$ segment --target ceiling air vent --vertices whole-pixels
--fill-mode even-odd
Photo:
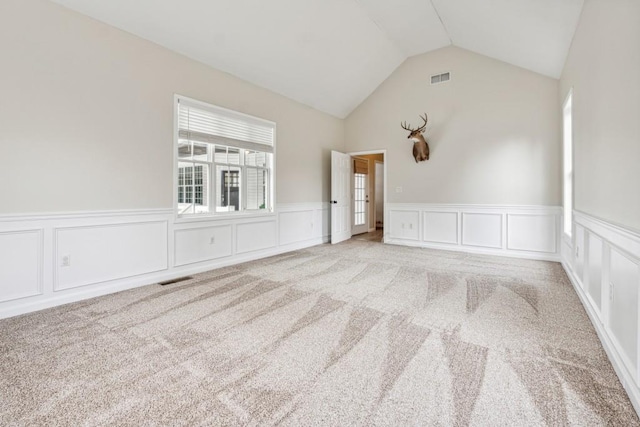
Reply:
[[[450,72],[434,75],[431,76],[431,84],[437,84],[446,82],[450,80]]]

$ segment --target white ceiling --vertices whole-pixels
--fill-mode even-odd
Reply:
[[[408,57],[453,44],[555,78],[559,78],[584,0],[262,0],[51,0],[72,9],[305,104],[343,119],[355,108]]]

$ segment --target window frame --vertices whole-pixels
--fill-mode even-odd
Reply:
[[[573,212],[575,204],[574,195],[574,148],[575,144],[574,131],[573,87],[569,89],[562,105],[562,202],[563,211],[562,224],[562,233],[565,239],[570,241],[573,236]],[[569,117],[570,121],[567,126],[566,118],[567,114],[567,109],[569,109]],[[568,130],[570,138],[566,139]],[[566,171],[568,166],[569,172]],[[567,199],[569,205],[567,207]]]
[[[270,217],[275,216],[276,204],[276,164],[277,128],[276,123],[271,121],[177,94],[174,94],[174,115],[173,148],[174,156],[173,165],[173,209],[176,222],[188,222],[208,220],[254,217]],[[209,144],[212,149],[212,153],[207,161],[192,159],[181,159],[179,155],[180,130],[179,121],[179,110],[180,100],[190,105],[203,110],[209,110],[217,114],[223,115],[227,114],[236,119],[246,118],[248,122],[261,122],[273,127],[273,137],[272,152],[263,151],[271,156],[265,167],[245,165],[245,152],[256,151],[224,144]],[[206,197],[209,201],[209,212],[203,213],[180,213],[178,191],[180,162],[190,163],[194,166],[205,165],[209,168],[209,183],[204,185],[208,190]],[[220,185],[216,172],[216,167],[225,165],[240,169],[240,210],[221,212],[217,211],[217,197],[220,189],[216,188]],[[265,170],[267,174],[266,205],[265,209],[247,209],[247,169]],[[238,164],[215,162],[215,146],[223,146],[240,150],[240,160]]]

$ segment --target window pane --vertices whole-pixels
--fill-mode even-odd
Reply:
[[[229,147],[228,150],[228,163],[235,164],[240,164],[240,149],[236,148]]]
[[[565,233],[570,237],[572,233],[573,186],[573,164],[572,160],[573,156],[572,139],[572,96],[571,92],[568,96],[563,109],[563,167],[564,171],[563,194],[563,228]]]
[[[193,158],[194,160],[205,161],[209,161],[209,147],[211,147],[207,144],[197,143],[193,143],[192,152],[193,150]]]
[[[240,172],[240,168],[227,166],[218,165],[216,168],[217,186],[216,201],[216,212],[224,212],[237,211],[241,209],[240,202],[240,187],[241,181]]]
[[[227,148],[228,147],[215,145],[214,156],[214,162],[219,163],[228,163]]]
[[[178,147],[178,157],[181,159],[186,158],[190,158],[191,156],[191,144],[189,141],[185,140],[179,140]]]
[[[365,193],[365,183],[366,175],[357,173],[354,176],[354,225],[364,225],[365,223],[366,204]]]
[[[210,212],[209,201],[209,166],[196,164],[185,162],[179,162],[178,175],[178,210],[179,214],[194,214]]]
[[[245,155],[245,164],[249,166],[266,167],[267,165],[267,157],[268,153],[252,151],[247,151]]]
[[[246,175],[247,185],[247,204],[246,209],[249,210],[267,209],[267,189],[268,175],[267,171],[263,169],[248,168],[246,169],[247,177]]]

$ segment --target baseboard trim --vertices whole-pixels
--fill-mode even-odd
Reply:
[[[560,254],[554,254],[540,253],[525,251],[508,251],[500,249],[492,249],[470,246],[463,246],[452,244],[436,244],[409,240],[391,239],[387,238],[384,243],[395,245],[416,247],[419,248],[441,250],[468,253],[482,255],[499,256],[512,258],[538,260],[544,261],[561,262]]]

